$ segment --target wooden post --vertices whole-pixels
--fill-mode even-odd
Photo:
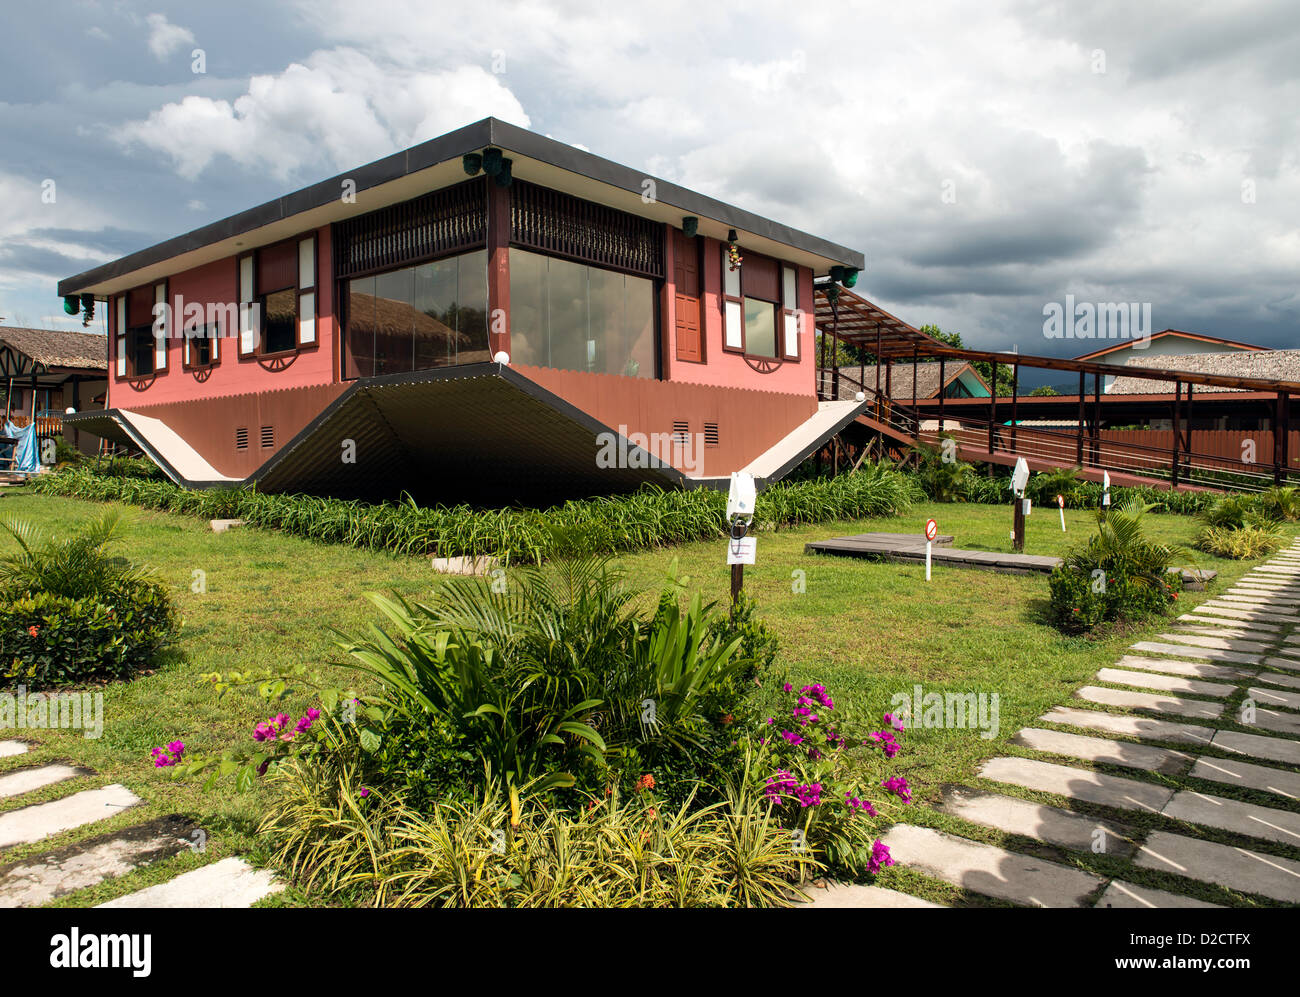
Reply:
[[[1171,483],[1171,488],[1177,488],[1179,481],[1180,416],[1180,405],[1182,390],[1181,381],[1175,380],[1175,388],[1172,423],[1173,433]]]
[[[938,431],[940,435],[944,430],[944,410],[945,388],[946,384],[945,379],[945,358],[941,356],[939,360],[938,416]]]
[[[499,186],[493,178],[487,178],[488,217],[487,221],[489,349],[493,358],[499,352],[511,353],[511,341],[509,324],[510,308],[510,284],[509,247],[511,235],[511,189]]]
[[[732,605],[735,606],[743,589],[743,565],[733,564],[731,567],[731,581],[730,590]]]
[[[1017,445],[1017,412],[1018,390],[1018,377],[1019,361],[1017,360],[1013,365],[1012,392],[1011,423],[1011,451],[1014,455],[1018,452]]]
[[[1084,397],[1086,389],[1085,381],[1086,373],[1080,370],[1079,376],[1077,430],[1077,445],[1076,462],[1081,468],[1084,464],[1084,454],[1083,439],[1085,419]]]
[[[1273,422],[1274,450],[1273,460],[1274,466],[1273,480],[1275,485],[1282,485],[1286,483],[1289,460],[1288,454],[1289,444],[1289,396],[1284,392],[1279,392],[1276,397]]]
[[[988,433],[988,450],[991,456],[995,449],[995,435],[997,392],[996,382],[997,370],[997,364],[995,360],[992,365],[992,375],[990,379],[990,409]]]
[[[1100,372],[1094,372],[1094,405],[1093,428],[1093,466],[1102,466],[1101,451],[1101,405],[1100,401],[1101,391],[1101,376]]]
[[[1024,513],[1024,497],[1013,495],[1013,551],[1018,552],[1023,552],[1024,546],[1025,518]]]
[[[917,408],[917,378],[919,367],[919,350],[918,346],[914,344],[912,374],[912,401],[913,417],[917,419],[917,431],[919,434],[919,415],[916,410]]]
[[[881,356],[882,332],[880,323],[878,321],[876,329],[875,370],[875,395],[873,402],[877,418],[881,417]]]

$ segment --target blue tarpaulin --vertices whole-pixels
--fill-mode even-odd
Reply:
[[[39,442],[37,438],[35,425],[31,424],[21,429],[9,422],[5,422],[2,433],[8,437],[16,438],[18,442],[14,448],[16,459],[11,469],[17,472],[34,473],[40,471],[39,454]],[[9,444],[4,449],[9,450]]]

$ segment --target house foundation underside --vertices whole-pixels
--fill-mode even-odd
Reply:
[[[672,404],[681,405],[681,385],[632,384],[620,395],[599,379],[582,407],[554,393],[519,371],[489,363],[362,379],[343,386],[331,402],[318,392],[307,401],[319,407],[286,441],[248,473],[249,451],[230,456],[215,443],[235,432],[227,407],[219,422],[211,400],[130,410],[114,409],[69,416],[70,426],[140,449],[176,483],[193,488],[251,486],[265,492],[296,492],[375,501],[409,495],[422,504],[547,505],[568,499],[630,492],[648,483],[664,487],[725,487],[731,470],[749,469],[765,482],[778,479],[856,417],[863,406],[855,402],[820,403],[808,398],[797,404],[771,393],[693,386],[694,392],[746,429],[729,435],[730,446],[708,447],[703,438],[675,437],[656,400],[668,393]],[[264,412],[276,407],[302,409],[305,400],[285,391],[282,398],[260,397],[239,406]],[[260,442],[255,425],[246,444],[254,454]]]

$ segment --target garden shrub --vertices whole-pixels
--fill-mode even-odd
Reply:
[[[791,831],[781,826],[760,795],[738,784],[721,801],[705,806],[666,807],[648,784],[626,796],[617,790],[580,808],[562,808],[540,796],[511,794],[493,782],[474,800],[444,802],[427,809],[413,809],[402,795],[358,788],[350,770],[329,778],[295,760],[277,775],[283,798],[260,827],[275,849],[274,859],[307,890],[331,893],[354,889],[376,907],[734,907],[789,906],[799,896],[793,885],[822,867]]]
[[[1167,571],[1182,550],[1150,540],[1142,531],[1142,518],[1152,507],[1131,496],[1121,505],[1098,517],[1098,532],[1084,544],[1071,549],[1049,578],[1051,617],[1060,628],[1071,632],[1088,631],[1103,622],[1140,619],[1167,613],[1181,587],[1181,573]]]
[[[1198,549],[1217,557],[1232,559],[1251,559],[1263,557],[1273,554],[1285,544],[1285,538],[1278,524],[1268,522],[1244,523],[1235,528],[1208,525],[1197,534],[1194,544]]]
[[[109,553],[108,547],[117,538],[118,516],[108,512],[68,538],[46,538],[30,524],[9,520],[0,524],[18,544],[18,550],[0,559],[0,673],[5,681],[41,686],[78,683],[91,678],[121,679],[149,665],[179,629],[179,617],[166,587],[149,572]]]

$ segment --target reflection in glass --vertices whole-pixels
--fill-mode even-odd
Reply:
[[[477,251],[348,282],[348,325],[346,337],[345,370],[346,377],[361,377],[488,361],[486,251]]]
[[[511,353],[515,363],[647,378],[655,377],[655,323],[654,284],[650,280],[514,249],[510,251],[511,285]]]
[[[348,311],[348,324],[345,357],[345,376],[351,378],[372,376],[375,372],[375,277],[356,278],[349,282]]]
[[[751,298],[745,298],[745,353],[752,356],[771,358],[776,358],[775,313],[775,305],[769,302]]]

